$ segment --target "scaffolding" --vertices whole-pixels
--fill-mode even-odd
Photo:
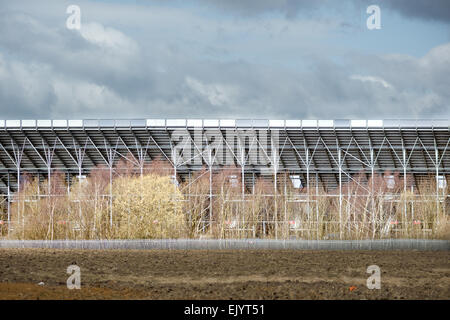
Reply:
[[[63,173],[67,182],[67,194],[75,182],[80,183],[95,168],[101,168],[109,174],[109,193],[101,195],[109,201],[109,225],[114,223],[112,180],[117,173],[117,163],[124,160],[141,176],[147,165],[157,160],[168,163],[167,175],[172,177],[175,189],[181,189],[185,197],[182,201],[187,202],[201,198],[203,205],[198,226],[199,232],[205,236],[242,238],[271,236],[277,238],[345,239],[361,224],[353,212],[361,212],[370,219],[374,238],[376,229],[382,230],[388,237],[419,225],[422,237],[436,228],[443,213],[448,214],[448,196],[447,182],[450,172],[450,120],[275,120],[185,119],[144,119],[116,120],[0,120],[0,207],[6,215],[0,221],[9,226],[13,225],[11,206],[14,202],[32,200],[20,198],[21,188],[28,174],[48,183],[46,194],[52,198],[52,176],[56,172]],[[424,222],[415,218],[414,213],[418,203],[434,201],[436,217],[424,226]],[[428,177],[434,179],[432,192],[418,194],[420,180]],[[402,218],[378,215],[389,205],[402,213]],[[192,192],[193,185],[199,180],[203,181],[202,193]],[[337,213],[334,219],[325,220],[329,210]],[[221,231],[213,234],[220,215]],[[21,206],[17,206],[16,217],[21,217]],[[384,190],[382,195],[379,188],[381,180]],[[224,184],[228,188],[224,195]]]

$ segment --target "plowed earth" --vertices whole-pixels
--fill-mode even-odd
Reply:
[[[414,251],[321,251],[255,250],[205,251],[199,250],[186,251],[180,250],[65,250],[42,249],[0,249],[0,299],[450,299],[450,252]],[[68,277],[67,266],[77,264],[81,271],[81,289],[69,290],[66,285]],[[378,265],[381,271],[381,289],[368,289],[366,284],[368,276],[367,267],[371,265]]]

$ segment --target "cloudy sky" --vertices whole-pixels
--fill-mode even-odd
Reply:
[[[356,0],[350,1],[328,0],[206,0],[178,1],[174,0],[134,1],[104,0],[100,1],[0,0],[0,119],[78,119],[101,118],[205,118],[336,119],[421,118],[450,118],[450,0]],[[381,8],[381,30],[368,30],[366,8],[373,3]],[[81,8],[81,30],[71,30],[66,27],[67,7],[73,4]]]

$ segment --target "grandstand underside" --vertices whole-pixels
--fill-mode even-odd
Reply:
[[[415,184],[418,177],[426,175],[445,176],[450,173],[449,120],[424,120],[420,121],[402,120],[369,121],[353,120],[318,121],[274,120],[150,120],[68,120],[39,121],[30,120],[16,121],[12,120],[0,121],[0,192],[4,194],[17,190],[18,175],[26,173],[39,174],[43,178],[54,170],[66,173],[69,179],[80,174],[85,175],[95,166],[113,167],[115,162],[132,156],[136,163],[148,163],[155,159],[167,160],[176,170],[177,177],[183,181],[193,172],[205,168],[215,170],[233,165],[240,168],[245,178],[246,186],[250,186],[258,176],[273,177],[273,173],[287,172],[299,178],[303,187],[312,179],[316,180],[328,189],[332,189],[356,174],[361,172],[368,176],[374,173],[389,172],[410,175],[415,179],[409,184]]]

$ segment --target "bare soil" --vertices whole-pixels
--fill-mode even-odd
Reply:
[[[245,250],[215,251],[191,250],[66,250],[44,249],[0,249],[0,299],[446,299],[450,299],[450,252],[390,251],[333,251]],[[81,269],[81,290],[68,290],[66,284],[69,275],[65,272],[70,264],[77,264]],[[369,290],[366,285],[367,278],[371,275],[365,272],[370,265],[378,265],[381,270],[381,289]]]

